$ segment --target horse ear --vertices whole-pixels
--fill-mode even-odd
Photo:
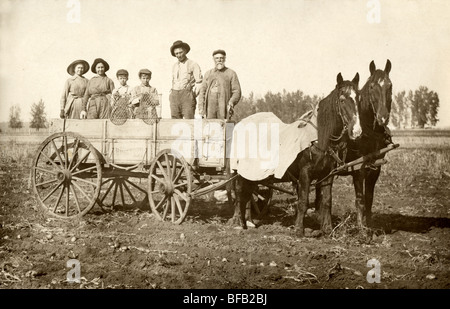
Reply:
[[[354,84],[358,85],[359,83],[359,74],[358,71],[352,81]]]
[[[376,68],[374,61],[372,60],[370,64],[369,68],[371,75],[375,72]]]
[[[384,70],[386,74],[390,74],[389,73],[391,69],[391,63],[389,59],[387,59],[386,65]]]
[[[343,82],[343,78],[340,72],[337,76],[337,84],[341,84]]]

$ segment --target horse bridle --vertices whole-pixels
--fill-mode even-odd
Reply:
[[[333,142],[337,142],[341,140],[345,134],[348,128],[349,120],[342,112],[341,106],[340,103],[349,98],[344,94],[340,94],[339,97],[339,99],[336,104],[337,104],[337,110],[343,124],[343,128],[339,136],[337,136],[331,135],[330,140]]]
[[[377,110],[376,110],[374,105],[374,101],[372,98],[372,89],[374,84],[381,88],[381,86],[377,83],[372,82],[369,88],[369,103],[375,116],[374,119],[373,125],[373,129],[375,129],[378,117],[379,116]],[[388,127],[386,123],[382,126],[384,130],[384,136],[380,136],[382,135],[377,133],[373,132],[374,137],[381,139],[386,140],[391,143],[392,143],[392,136]]]

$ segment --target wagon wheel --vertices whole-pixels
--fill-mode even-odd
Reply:
[[[102,174],[100,160],[100,156],[97,151],[85,138],[78,134],[70,132],[63,132],[54,134],[47,138],[41,145],[33,162],[31,179],[34,192],[39,204],[45,212],[54,217],[69,219],[85,215],[94,205],[99,194],[102,180]]]
[[[110,206],[113,208],[119,204],[123,207],[134,206],[142,207],[148,200],[147,191],[148,183],[147,185],[148,180],[144,178],[125,176],[119,176],[102,180],[102,189],[97,203],[102,206]]]
[[[170,221],[176,224],[181,224],[185,218],[191,202],[191,186],[192,178],[189,166],[183,157],[177,151],[166,149],[159,152],[156,156],[150,168],[149,178],[149,201],[152,211],[159,220],[164,221]]]
[[[250,205],[247,205],[247,208],[250,209],[250,218],[249,216],[250,221],[254,220],[258,221],[256,223],[264,218],[268,214],[269,208],[273,193],[273,189],[262,185],[258,185],[258,187],[253,191],[251,199],[249,202]]]

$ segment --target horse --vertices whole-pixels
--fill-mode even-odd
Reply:
[[[260,181],[250,181],[238,174],[235,185],[236,195],[236,203],[234,217],[239,216],[239,221],[243,229],[247,229],[247,224],[245,216],[245,209],[253,191],[259,183],[279,181],[291,181],[296,189],[298,197],[298,201],[296,209],[295,229],[298,236],[304,236],[304,226],[303,222],[308,206],[308,201],[311,182],[316,179],[321,183],[316,183],[316,189],[320,191],[320,200],[322,212],[320,217],[322,231],[327,232],[331,230],[331,199],[333,177],[330,173],[340,161],[349,139],[356,139],[361,133],[361,128],[359,124],[359,114],[357,108],[356,98],[358,94],[359,75],[357,72],[352,81],[344,81],[340,72],[337,76],[337,83],[335,89],[325,98],[318,103],[317,111],[312,113],[313,117],[306,125],[312,125],[317,131],[317,141],[313,142],[311,146],[301,151],[290,165],[282,179],[267,179]]]
[[[392,98],[392,83],[389,77],[392,65],[388,58],[384,70],[377,69],[373,60],[369,66],[370,76],[361,90],[357,100],[358,109],[361,122],[362,132],[361,137],[354,141],[350,141],[345,162],[349,162],[363,156],[367,156],[367,160],[360,169],[355,171],[345,172],[339,175],[351,175],[353,178],[353,183],[356,197],[355,204],[357,211],[357,224],[360,229],[367,227],[371,223],[372,207],[373,203],[375,186],[381,171],[381,166],[374,166],[372,163],[377,159],[381,159],[385,156],[376,154],[376,152],[381,149],[392,143],[391,134],[388,125],[391,108]],[[374,152],[376,155],[368,155]]]

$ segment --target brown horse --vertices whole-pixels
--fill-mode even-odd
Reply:
[[[340,73],[337,76],[337,84],[334,90],[325,98],[319,102],[317,112],[317,122],[311,121],[310,124],[318,130],[318,140],[309,147],[299,153],[296,159],[290,166],[282,179],[267,179],[260,181],[250,181],[240,176],[236,180],[236,201],[235,216],[239,216],[243,229],[247,228],[245,213],[246,206],[256,186],[260,183],[292,181],[296,188],[298,196],[295,225],[296,231],[299,236],[304,236],[304,226],[303,222],[308,206],[308,198],[311,182],[315,180],[323,180],[315,186],[320,191],[321,215],[321,229],[328,233],[331,229],[331,196],[333,177],[330,173],[337,165],[345,150],[348,139],[356,139],[361,133],[356,101],[358,94],[359,73],[357,73],[352,81],[344,81]]]
[[[357,223],[360,228],[367,227],[371,219],[375,185],[380,175],[381,166],[373,166],[372,164],[376,159],[380,159],[384,157],[383,155],[366,156],[375,152],[383,148],[392,143],[390,131],[387,126],[389,119],[391,109],[392,95],[392,85],[389,75],[391,68],[391,61],[387,60],[384,70],[377,69],[373,60],[369,66],[370,76],[361,90],[357,101],[359,110],[362,130],[362,134],[359,139],[350,142],[348,148],[349,150],[345,161],[349,162],[360,157],[367,156],[367,159],[362,168],[356,171],[344,173],[341,175],[352,175],[356,198],[355,203],[357,211]]]

